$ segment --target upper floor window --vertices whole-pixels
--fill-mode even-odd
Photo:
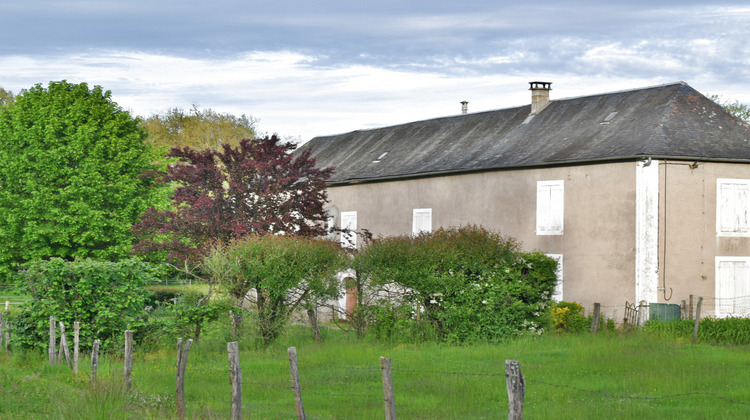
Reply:
[[[563,180],[555,180],[553,181],[538,181],[537,186],[536,231],[537,235],[563,235],[564,197]]]
[[[750,180],[744,179],[731,179],[719,178],[717,181],[717,196],[716,223],[717,235],[722,236],[750,236],[750,227],[748,223],[748,213],[750,194]]]

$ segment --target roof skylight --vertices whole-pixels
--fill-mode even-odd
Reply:
[[[390,152],[384,152],[376,159],[371,162],[374,163],[380,163],[381,159],[382,159]]]
[[[618,113],[618,111],[613,111],[600,123],[603,124],[608,124]]]

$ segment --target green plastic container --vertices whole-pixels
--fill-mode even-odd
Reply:
[[[656,303],[649,303],[649,319],[653,320],[657,320],[661,321],[666,322],[674,320],[679,320],[681,317],[681,311],[680,305],[676,304]]]

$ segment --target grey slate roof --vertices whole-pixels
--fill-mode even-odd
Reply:
[[[297,151],[310,150],[318,168],[334,166],[337,170],[329,181],[332,185],[346,183],[475,171],[653,157],[703,161],[720,160],[750,163],[750,126],[736,118],[683,82],[635,90],[553,101],[526,124],[530,111],[529,106],[426,120],[388,127],[313,138]],[[613,111],[618,113],[608,123],[604,121]],[[389,152],[378,162],[373,162],[385,152]]]

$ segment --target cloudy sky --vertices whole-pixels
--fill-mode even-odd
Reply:
[[[750,7],[746,0],[679,1],[633,0],[626,2],[540,0],[535,2],[495,0],[383,0],[377,1],[287,0],[3,0],[0,4],[0,86],[16,93],[37,83],[61,80],[99,85],[111,91],[115,101],[136,115],[147,116],[173,107],[190,108],[192,104],[222,112],[251,115],[259,120],[259,130],[305,141],[317,135],[332,134],[460,113],[460,101],[469,100],[469,113],[529,104],[528,81],[552,81],[552,100],[685,81],[699,91],[750,104]]]

